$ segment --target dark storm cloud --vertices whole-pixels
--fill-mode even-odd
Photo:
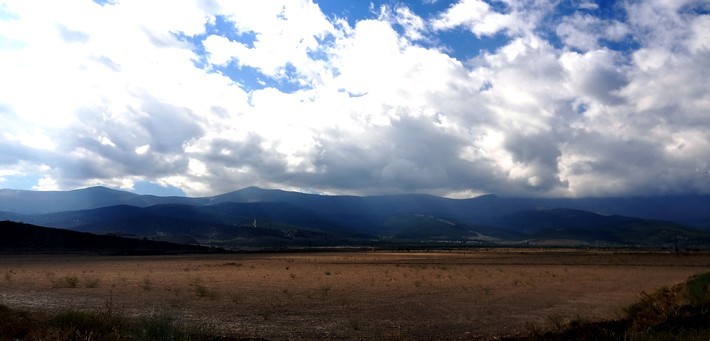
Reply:
[[[533,174],[537,177],[537,183],[533,186],[536,191],[547,191],[564,184],[558,177],[559,170],[558,165],[559,158],[562,154],[558,146],[558,142],[550,132],[546,132],[528,136],[511,134],[507,138],[505,143],[506,149],[511,152],[516,162],[528,165],[534,168]]]
[[[32,148],[22,144],[19,142],[6,139],[0,139],[0,162],[0,166],[7,166],[15,164],[20,161],[24,161],[34,163],[40,163],[48,161],[54,158],[54,154],[49,151]]]
[[[602,103],[610,105],[617,105],[621,104],[625,101],[618,93],[620,89],[628,84],[628,81],[623,73],[617,70],[603,67],[598,67],[590,71],[581,85],[581,89]]]
[[[177,107],[169,104],[163,103],[153,99],[146,99],[141,107],[141,111],[147,115],[139,120],[139,124],[147,132],[150,142],[151,149],[161,153],[173,153],[182,151],[185,143],[202,135],[204,131],[196,121],[196,117],[189,109]]]
[[[188,160],[183,155],[183,148],[186,143],[200,136],[203,132],[196,119],[189,110],[165,104],[150,98],[135,113],[135,120],[117,121],[108,116],[99,114],[103,109],[86,110],[79,115],[82,119],[82,124],[71,127],[71,139],[62,140],[60,148],[74,154],[57,164],[65,177],[75,179],[108,179],[128,176],[159,177],[179,173],[183,173],[187,170]],[[138,153],[137,149],[148,145],[144,153]]]
[[[220,175],[220,169],[226,168],[227,172],[222,175],[228,175],[232,169],[247,169],[267,178],[272,178],[286,171],[286,164],[282,158],[275,153],[276,152],[264,146],[264,140],[259,136],[255,134],[249,134],[246,139],[240,141],[236,141],[224,139],[216,139],[211,143],[207,152],[202,154],[202,158],[208,165],[217,167],[210,167],[210,171],[218,178]]]
[[[337,131],[333,131],[319,140],[319,146],[314,163],[318,171],[311,174],[294,174],[291,180],[302,186],[320,186],[324,188],[343,188],[372,193],[430,191],[444,188],[450,190],[458,189],[462,186],[480,186],[491,181],[489,169],[484,172],[485,163],[473,163],[460,159],[458,155],[467,141],[434,125],[430,118],[402,118],[388,126],[378,127],[368,130],[366,138],[342,135]]]

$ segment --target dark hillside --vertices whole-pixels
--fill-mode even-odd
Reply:
[[[165,242],[135,239],[112,236],[105,236],[60,229],[41,227],[28,224],[6,221],[0,221],[0,253],[73,253],[126,254],[163,254],[186,253],[207,253],[222,252],[218,249],[194,245],[184,245]]]
[[[521,232],[534,240],[577,240],[597,244],[661,247],[676,247],[689,248],[702,247],[710,244],[710,235],[707,231],[689,228],[673,222],[638,218],[615,215],[607,216],[585,211],[570,209],[538,209],[517,212],[500,218],[498,225],[511,230]]]

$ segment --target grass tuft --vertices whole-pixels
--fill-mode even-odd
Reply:
[[[122,314],[117,313],[110,308],[104,311],[95,311],[67,310],[48,316],[41,313],[33,313],[13,309],[0,304],[0,340],[42,340],[46,339],[55,340],[174,340],[210,340],[219,339],[218,335],[210,334],[214,327],[207,324],[187,324],[168,312],[160,311],[144,317],[130,318]]]
[[[194,287],[196,295],[201,298],[205,298],[216,299],[218,295],[215,291],[204,285],[200,284],[195,284]]]
[[[148,291],[152,290],[152,281],[147,277],[146,276],[140,284],[140,286],[144,291]]]
[[[77,288],[79,285],[79,278],[75,276],[65,276],[58,279],[52,281],[52,287],[55,288]]]
[[[61,330],[69,331],[74,335],[92,336],[90,339],[103,340],[117,340],[121,339],[122,331],[128,328],[128,322],[124,317],[114,314],[109,315],[101,312],[72,310],[68,310],[57,314],[51,319],[51,325]]]
[[[95,277],[85,277],[84,280],[84,286],[87,288],[98,288],[100,283],[100,279]]]
[[[326,299],[330,294],[332,287],[329,285],[324,285],[319,288],[320,296],[321,299]]]

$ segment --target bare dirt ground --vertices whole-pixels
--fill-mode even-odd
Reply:
[[[134,257],[58,255],[24,256],[0,256],[0,304],[26,309],[55,311],[69,309],[111,309],[132,315],[168,312],[189,323],[206,324],[215,328],[215,333],[237,337],[275,339],[487,339],[524,333],[532,326],[549,329],[556,323],[578,319],[593,321],[617,317],[624,307],[636,301],[641,294],[683,281],[690,275],[710,270],[710,253],[677,254],[663,253],[623,253],[604,251],[479,250],[465,252],[397,253],[365,253],[244,254],[189,256],[138,256]]]

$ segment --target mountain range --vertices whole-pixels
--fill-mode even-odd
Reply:
[[[703,248],[710,245],[710,196],[675,196],[657,197],[554,199],[546,198],[510,198],[488,195],[467,199],[454,199],[418,194],[379,196],[329,196],[249,187],[241,190],[210,197],[164,197],[138,194],[101,187],[91,187],[72,191],[47,191],[0,190],[0,219],[77,231],[145,238],[191,244],[199,244],[232,248],[275,246],[368,245],[375,243],[428,243],[505,244],[618,246]]]

